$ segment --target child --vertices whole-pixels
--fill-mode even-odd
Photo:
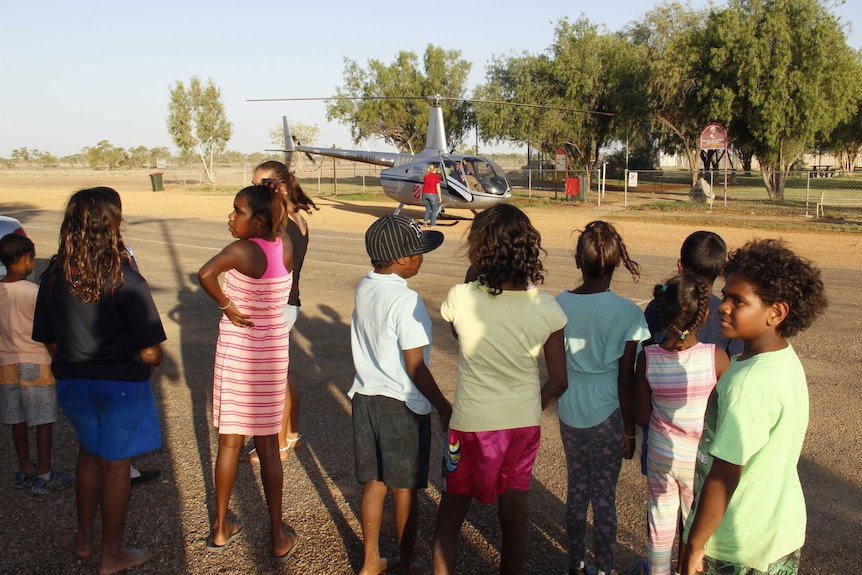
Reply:
[[[130,458],[161,447],[160,424],[150,381],[152,370],[162,362],[161,342],[165,340],[165,333],[146,281],[130,267],[120,232],[122,217],[119,208],[111,203],[101,187],[79,191],[69,200],[60,232],[59,248],[40,281],[33,326],[33,339],[46,344],[52,355],[52,371],[57,380],[57,395],[60,406],[77,433],[79,452],[76,470],[77,532],[61,544],[81,559],[92,555],[94,523],[97,511],[101,508],[102,540],[99,575],[109,575],[144,563],[151,557],[147,551],[120,547],[130,492]]]
[[[707,281],[691,273],[685,273],[656,286],[652,304],[667,333],[662,343],[645,346],[637,359],[636,376],[635,419],[639,425],[649,424],[649,445],[647,462],[648,494],[648,572],[652,575],[669,575],[671,571],[671,554],[680,511],[683,525],[688,516],[692,503],[696,447],[701,435],[707,400],[717,380],[727,368],[729,361],[727,353],[713,344],[699,342],[699,329],[708,319],[711,290]],[[678,564],[683,564],[681,555]]]
[[[41,495],[67,488],[75,482],[71,474],[56,471],[51,468],[52,425],[57,419],[56,383],[50,369],[51,358],[46,346],[32,340],[33,319],[38,287],[26,279],[35,269],[35,246],[28,237],[12,233],[0,238],[0,259],[7,269],[7,274],[0,282],[0,394],[2,423],[11,425],[13,441],[18,461],[18,470],[15,474],[14,485],[17,489],[30,488],[32,493]],[[32,464],[29,453],[28,427],[36,427],[38,465]]]
[[[687,236],[682,245],[677,265],[678,273],[691,272],[705,280],[709,288],[709,315],[706,321],[698,330],[698,340],[705,343],[712,343],[732,357],[742,351],[742,341],[722,336],[718,314],[718,308],[721,301],[713,292],[714,283],[723,270],[727,257],[726,243],[718,234],[708,231],[697,231]],[[654,299],[648,305],[644,313],[651,335],[649,343],[662,343],[667,336],[667,328],[660,320],[656,312],[656,303]]]
[[[242,532],[242,525],[228,517],[228,509],[244,435],[253,435],[255,447],[261,463],[261,477],[270,521],[271,537],[271,560],[278,562],[288,561],[299,541],[298,535],[282,521],[283,470],[279,456],[277,434],[281,427],[288,365],[287,329],[283,313],[292,282],[292,248],[281,237],[286,215],[286,200],[274,187],[250,186],[236,193],[228,223],[232,235],[237,239],[203,265],[197,274],[201,286],[222,311],[215,357],[213,395],[213,421],[219,432],[219,446],[215,470],[216,516],[205,548],[212,552],[223,552],[230,542]],[[218,277],[224,273],[224,288],[219,286]]]
[[[562,438],[567,461],[568,479],[566,518],[570,575],[586,575],[586,523],[588,506],[592,502],[595,545],[594,552],[598,575],[609,575],[614,567],[617,527],[615,496],[622,458],[631,459],[634,451],[635,424],[631,411],[634,383],[634,364],[639,343],[649,336],[643,313],[636,304],[611,292],[610,285],[615,269],[623,263],[636,282],[639,278],[638,264],[629,257],[623,240],[612,225],[603,221],[592,221],[578,237],[575,261],[583,276],[581,286],[557,295],[557,301],[569,319],[564,332],[567,353],[568,389],[560,399],[558,411]]]
[[[279,193],[284,194],[287,201],[287,220],[285,232],[291,241],[293,265],[293,282],[284,312],[289,333],[299,316],[300,306],[300,293],[299,289],[300,273],[307,250],[309,238],[307,224],[300,211],[312,214],[311,208],[318,209],[313,200],[305,194],[295,177],[284,164],[278,161],[271,160],[261,163],[255,170],[252,181],[254,185],[260,185],[270,179],[276,183]],[[302,444],[302,436],[299,430],[299,390],[289,369],[288,373],[282,427],[278,434],[280,458],[285,461],[288,451],[298,449]],[[259,463],[259,459],[251,441],[242,452],[241,460]]]
[[[718,308],[721,301],[713,292],[714,283],[723,270],[727,257],[727,245],[718,234],[708,231],[695,231],[685,238],[681,247],[677,267],[678,273],[682,274],[688,272],[695,274],[707,282],[709,289],[709,314],[704,324],[699,327],[697,336],[699,342],[715,344],[717,348],[725,351],[728,357],[742,352],[742,340],[727,338],[722,335],[718,315]],[[663,343],[668,336],[667,328],[658,317],[655,299],[647,305],[644,313],[651,336],[643,345]],[[643,475],[647,476],[647,464],[649,425],[642,426],[643,432],[641,446],[641,470]],[[679,545],[679,566],[682,562],[681,560],[685,545]],[[681,534],[685,520],[678,526]],[[637,564],[646,566],[647,562],[639,560]]]
[[[440,231],[423,232],[412,219],[398,215],[386,215],[374,222],[365,233],[366,249],[374,269],[361,279],[357,287],[351,325],[351,345],[356,374],[348,395],[351,399],[357,479],[364,484],[361,505],[364,560],[360,575],[377,575],[399,563],[400,573],[406,574],[421,570],[422,566],[413,562],[418,517],[417,490],[427,487],[430,449],[430,414],[432,406],[437,409],[442,429],[448,429],[451,406],[442,394],[427,366],[431,339],[431,322],[421,297],[407,286],[406,280],[416,275],[423,261],[423,255],[439,247],[444,239]],[[393,490],[399,559],[381,558],[378,541],[384,500],[388,488]]]
[[[796,575],[806,528],[806,508],[797,466],[808,423],[808,392],[804,370],[797,355],[787,339],[808,328],[827,305],[819,270],[775,239],[750,242],[732,254],[726,268],[726,282],[719,311],[722,334],[744,341],[743,353],[734,357],[709,400],[703,433],[698,449],[695,482],[695,506],[686,526],[686,555],[681,571],[684,575],[734,573]]]
[[[526,215],[516,207],[501,203],[476,215],[468,236],[468,257],[477,280],[451,288],[441,307],[441,315],[450,323],[459,343],[458,379],[443,468],[443,487],[434,536],[434,574],[454,574],[459,533],[473,498],[486,505],[498,498],[502,536],[500,573],[521,573],[525,556],[530,480],[540,441],[541,410],[554,402],[566,388],[565,356],[562,331],[567,319],[552,296],[534,287],[543,281],[541,237]],[[537,361],[543,349],[548,369],[548,381],[542,386]]]

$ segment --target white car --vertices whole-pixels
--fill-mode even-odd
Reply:
[[[27,236],[20,222],[14,218],[0,215],[0,238],[8,234],[13,233],[25,236]],[[4,264],[0,263],[0,279],[6,276],[7,271]]]

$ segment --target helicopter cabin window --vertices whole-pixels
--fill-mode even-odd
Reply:
[[[465,158],[461,160],[466,180],[468,186],[472,191],[498,195],[504,195],[509,189],[508,183],[505,174],[499,166],[483,158]]]

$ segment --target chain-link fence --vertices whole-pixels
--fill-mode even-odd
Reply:
[[[817,217],[862,217],[862,171],[847,172],[829,169],[812,169],[785,173],[766,173],[758,172],[724,171],[700,172],[694,184],[691,171],[650,170],[603,174],[600,170],[558,172],[550,170],[533,170],[511,171],[507,175],[516,196],[541,197],[563,200],[581,201],[592,205],[610,205],[624,207],[651,204],[661,207],[720,209]]]

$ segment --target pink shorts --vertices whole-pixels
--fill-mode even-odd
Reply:
[[[533,467],[540,443],[541,426],[519,428],[480,432],[466,432],[450,429],[443,459],[443,491],[451,494],[468,495],[485,504],[491,503],[508,489],[529,491]]]

